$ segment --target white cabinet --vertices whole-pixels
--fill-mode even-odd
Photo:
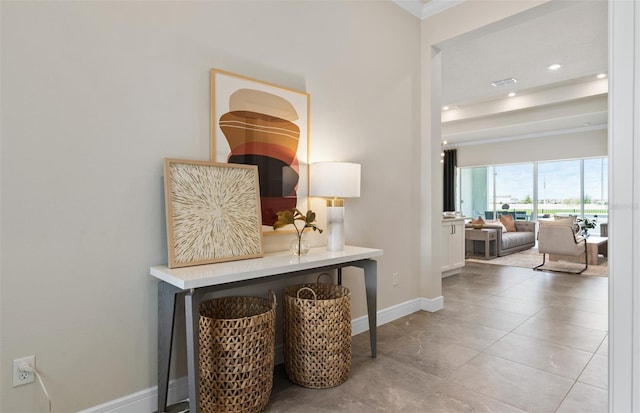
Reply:
[[[443,219],[442,224],[442,230],[441,259],[442,265],[441,269],[443,278],[445,277],[459,273],[461,268],[465,266],[465,229],[464,218],[453,218],[449,219]]]

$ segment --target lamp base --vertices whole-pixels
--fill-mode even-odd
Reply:
[[[327,251],[340,251],[344,250],[344,206],[327,206]]]

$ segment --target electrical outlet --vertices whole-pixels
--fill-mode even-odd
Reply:
[[[21,367],[22,365],[27,364],[33,369],[35,370],[35,356],[29,356],[13,360],[13,387],[31,383],[35,381],[34,373],[27,371],[22,370]]]
[[[398,286],[399,284],[399,273],[396,272],[392,274],[392,282],[393,286]]]

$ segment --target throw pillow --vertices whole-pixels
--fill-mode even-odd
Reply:
[[[499,220],[492,220],[490,221],[486,221],[486,224],[489,225],[493,225],[500,226],[503,232],[507,232],[507,230],[503,223]]]
[[[505,215],[500,215],[499,219],[501,223],[505,226],[507,232],[517,232],[516,227],[512,215],[507,214]]]

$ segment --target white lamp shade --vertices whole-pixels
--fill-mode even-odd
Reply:
[[[360,196],[360,188],[361,164],[342,162],[320,162],[310,164],[310,195],[320,197],[328,197],[351,198]]]

